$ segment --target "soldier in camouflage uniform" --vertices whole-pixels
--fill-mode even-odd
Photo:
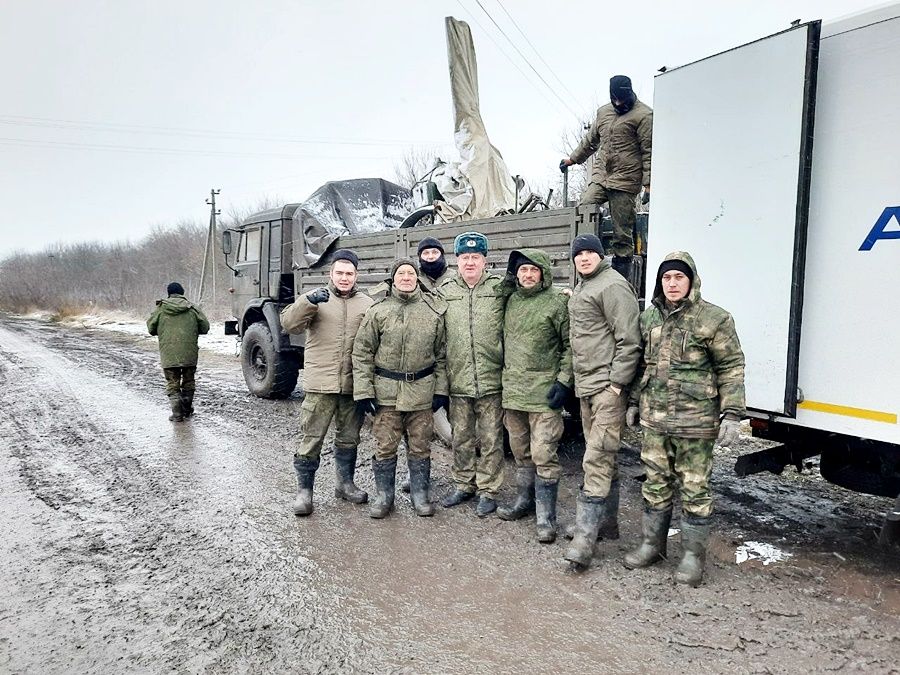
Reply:
[[[511,252],[505,283],[515,288],[507,303],[504,325],[505,350],[502,377],[502,400],[505,424],[518,470],[533,470],[537,474],[532,483],[519,480],[516,501],[503,514],[504,519],[512,520],[523,517],[534,503],[538,542],[553,543],[557,532],[556,503],[561,470],[557,454],[558,443],[563,433],[562,408],[572,393],[573,380],[567,296],[552,286],[552,270],[549,256],[539,249],[523,249]]]
[[[723,309],[701,299],[700,280],[692,257],[683,251],[669,254],[659,268],[651,306],[642,313],[640,326],[645,350],[633,398],[639,395],[640,409],[633,402],[628,411],[628,424],[633,425],[640,419],[644,437],[641,458],[647,477],[642,488],[644,501],[643,540],[639,547],[625,556],[624,565],[631,569],[646,567],[665,557],[674,493],[679,487],[682,505],[681,535],[683,556],[675,574],[676,582],[697,586],[702,581],[713,503],[709,487],[714,444],[729,446],[739,438],[739,419],[745,414],[744,357],[731,315]]]
[[[608,539],[618,539],[619,486],[617,460],[626,409],[627,391],[635,375],[641,352],[638,302],[631,287],[622,276],[613,270],[597,235],[586,234],[577,236],[572,244],[571,255],[579,280],[569,301],[571,339],[576,394],[580,399],[585,448],[583,461],[584,481],[578,497],[573,542],[564,555],[575,571],[587,569],[592,557],[595,541],[601,536]]]
[[[354,397],[360,410],[374,414],[373,430],[376,446],[373,468],[376,486],[376,496],[370,508],[370,517],[383,519],[391,512],[394,502],[398,444],[405,433],[408,439],[408,463],[411,499],[418,516],[432,516],[435,508],[429,499],[431,461],[430,446],[433,435],[433,411],[448,405],[444,319],[447,304],[436,296],[423,291],[419,285],[416,263],[409,259],[399,259],[391,268],[392,285],[385,298],[377,302],[367,311],[356,337],[353,349],[353,369]]]
[[[419,282],[426,290],[434,292],[446,281],[456,273],[447,266],[444,248],[440,241],[432,237],[425,237],[417,244],[417,254],[420,271]]]
[[[203,312],[184,297],[184,290],[180,283],[172,282],[167,287],[168,298],[156,302],[156,308],[146,323],[150,335],[158,335],[161,363],[166,381],[166,390],[171,409],[170,421],[180,422],[193,414],[193,402],[195,391],[195,376],[198,357],[198,335],[209,332],[209,323]]]
[[[476,232],[467,232],[458,236],[453,244],[460,270],[439,287],[438,291],[447,303],[446,325],[450,397],[450,421],[452,430],[454,490],[441,501],[447,509],[479,495],[476,516],[484,517],[497,510],[496,497],[502,485],[503,435],[503,416],[501,400],[501,372],[503,365],[503,324],[505,293],[500,287],[503,278],[485,271],[488,242],[485,236]]]
[[[333,253],[328,286],[311,291],[299,297],[281,312],[281,323],[285,331],[295,334],[306,334],[304,358],[304,398],[301,407],[301,442],[293,458],[298,480],[298,491],[293,507],[295,515],[306,516],[313,512],[313,484],[325,438],[333,420],[335,424],[333,451],[336,475],[335,496],[355,504],[367,502],[367,493],[355,486],[354,479],[362,418],[356,408],[353,395],[351,354],[355,337],[365,312],[374,303],[371,298],[357,289],[358,258],[352,250],[342,249]]]

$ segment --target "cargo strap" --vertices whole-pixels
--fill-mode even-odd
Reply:
[[[416,372],[406,372],[394,371],[375,366],[375,375],[399,381],[412,382],[421,379],[434,373],[435,367],[435,363],[425,368]]]

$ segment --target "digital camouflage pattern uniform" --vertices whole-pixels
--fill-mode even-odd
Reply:
[[[147,321],[148,334],[158,336],[160,358],[166,382],[166,392],[172,408],[173,418],[177,420],[184,415],[190,415],[193,411],[192,404],[196,387],[195,376],[198,359],[198,335],[208,333],[210,327],[208,320],[202,311],[180,294],[172,294],[168,298],[157,301],[155,309]]]
[[[450,404],[449,418],[452,431],[453,458],[452,475],[456,489],[464,492],[495,497],[502,485],[503,435],[503,414],[501,402],[501,373],[503,366],[503,322],[506,294],[501,286],[502,278],[486,271],[471,290],[462,277],[454,273],[437,289],[448,305],[445,317]]]

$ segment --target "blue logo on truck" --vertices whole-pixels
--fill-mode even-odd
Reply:
[[[900,239],[900,229],[884,231],[892,219],[896,219],[899,226],[900,224],[900,206],[886,207],[861,245],[858,251],[868,251],[872,249],[877,240]]]

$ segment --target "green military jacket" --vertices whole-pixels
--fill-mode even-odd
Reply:
[[[576,396],[582,398],[597,394],[612,383],[624,389],[632,383],[641,355],[641,338],[639,328],[640,310],[634,292],[622,275],[612,269],[608,258],[603,258],[592,274],[581,277],[568,302],[571,341]]]
[[[147,327],[150,335],[158,335],[161,364],[163,368],[184,367],[193,367],[197,365],[198,357],[198,335],[208,333],[210,326],[207,318],[201,310],[190,302],[182,295],[171,295],[167,298],[156,302],[156,308],[147,321]]]
[[[299,296],[294,303],[284,308],[281,313],[282,328],[289,333],[300,334],[305,333],[303,387],[305,392],[342,394],[347,395],[353,393],[353,371],[351,358],[354,340],[364,315],[374,301],[354,286],[347,297],[340,296],[334,284],[329,282],[328,287],[330,294],[329,301],[317,304],[310,303],[306,294]]]
[[[700,293],[700,278],[693,260],[687,252],[677,252],[667,255],[666,260],[678,259],[686,263],[695,271],[690,295],[673,307],[667,304],[660,282],[657,281],[651,306],[642,313],[640,325],[644,348],[636,394],[640,397],[641,424],[659,433],[680,437],[713,439],[717,436],[721,415],[728,414],[737,419],[745,415],[744,357],[731,315],[725,310],[702,299]]]
[[[387,296],[370,307],[364,317],[354,342],[353,353],[353,394],[355,400],[374,398],[379,405],[395,407],[403,412],[431,409],[434,395],[448,395],[447,379],[446,338],[444,327],[445,301],[418,288],[410,293],[400,293],[392,286]],[[434,365],[434,373],[413,381],[400,381],[375,374],[376,367],[396,372],[415,373]]]
[[[426,291],[433,292],[437,292],[441,285],[456,275],[456,271],[452,269],[448,266],[440,276],[433,280],[424,273],[420,273],[419,278],[419,282]]]
[[[448,372],[450,395],[463,397],[478,398],[500,392],[504,347],[503,330],[504,310],[507,294],[501,286],[503,279],[486,271],[471,290],[459,274],[453,273],[438,289],[439,295],[446,301],[447,309],[445,317],[447,340]]]
[[[637,194],[642,185],[650,185],[652,141],[652,109],[637,99],[632,109],[624,114],[618,114],[611,103],[601,106],[591,127],[570,157],[573,162],[580,164],[596,151],[590,181],[608,188]]]
[[[548,412],[552,410],[548,405],[547,394],[556,380],[571,388],[573,380],[569,319],[566,295],[552,285],[552,272],[549,255],[539,249],[522,249],[511,254],[505,285],[516,287],[507,301],[504,325],[505,354],[502,375],[502,404],[504,408],[529,412]],[[525,257],[542,269],[542,282],[532,289],[525,289],[518,285],[514,273],[516,258]]]

